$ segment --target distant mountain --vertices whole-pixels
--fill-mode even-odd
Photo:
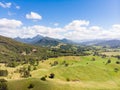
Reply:
[[[18,37],[14,38],[15,40],[21,42],[30,44],[31,42],[31,44],[40,40],[45,37],[42,37],[44,36],[38,35],[32,38],[22,38]]]
[[[107,40],[89,40],[87,41],[80,42],[80,44],[85,45],[95,45],[99,43],[101,43]]]
[[[116,47],[120,47],[120,40],[115,40],[117,39],[113,40],[106,40],[102,39],[85,41],[78,43],[80,42],[75,42],[71,40],[65,39],[67,38],[62,39],[58,39],[54,38],[46,37],[39,35],[36,36],[32,38],[22,38],[18,37],[14,39],[17,40],[17,41],[26,43],[35,45],[48,46],[56,46],[60,44],[67,44],[82,45],[90,45],[103,46]]]
[[[69,40],[65,38],[60,40],[62,43],[71,44],[77,44],[71,40]]]
[[[48,37],[44,37],[40,35],[38,35],[32,38],[22,38],[18,37],[14,39],[20,42],[31,44],[36,45],[49,46],[56,46],[60,44],[60,43],[67,44],[74,44],[76,43],[72,41],[64,38],[65,39],[57,39]]]
[[[90,45],[103,46],[108,46],[113,48],[116,47],[120,47],[120,40],[114,39],[116,40],[94,40],[83,42],[82,42],[79,44],[86,45]]]
[[[56,46],[60,44],[61,42],[59,40],[47,37],[45,37],[41,39],[36,42],[32,43],[36,45],[49,46]]]
[[[113,48],[115,48],[120,47],[120,40],[106,40],[108,41],[104,41],[96,44],[94,45],[105,46],[109,46]]]

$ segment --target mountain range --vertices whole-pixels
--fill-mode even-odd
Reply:
[[[102,47],[107,46],[113,48],[115,48],[120,47],[120,40],[118,39],[114,39],[104,40],[100,39],[102,40],[94,40],[82,42],[79,44],[90,46],[94,45],[97,46],[104,46]]]
[[[39,35],[36,36],[32,38],[22,38],[18,37],[14,38],[15,40],[21,42],[35,45],[48,46],[56,46],[60,44],[75,44],[75,42],[71,40],[65,39],[66,38],[62,39],[58,39],[54,38],[46,37]]]
[[[58,39],[54,38],[46,37],[39,35],[36,36],[32,38],[22,38],[18,37],[14,38],[16,40],[20,42],[31,44],[35,45],[48,46],[56,46],[60,44],[68,44],[81,45],[85,45],[89,46],[93,45],[98,46],[103,46],[116,47],[120,47],[120,40],[118,39],[112,39],[106,40],[102,39],[96,40],[92,40],[79,42],[73,41],[65,38],[63,39]]]

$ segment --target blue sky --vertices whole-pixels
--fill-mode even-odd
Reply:
[[[109,37],[115,38],[119,38],[118,36],[116,37],[116,33],[113,35],[110,35],[113,29],[116,32],[120,32],[118,30],[120,23],[120,0],[1,0],[0,3],[0,21],[1,23],[5,22],[10,22],[8,21],[13,20],[19,21],[21,22],[20,26],[16,26],[13,31],[10,31],[2,26],[3,24],[0,25],[0,29],[2,27],[1,35],[12,37],[20,36],[21,37],[31,37],[37,35],[35,34],[40,34],[46,36],[61,38],[67,38],[75,40],[79,40],[88,39],[91,37],[91,39],[93,39],[97,38],[97,35],[93,38],[92,37],[95,33],[101,33],[99,38],[111,38]],[[90,31],[91,35],[87,38],[86,34],[90,32],[87,31]],[[79,35],[75,37],[75,36],[70,37],[76,33],[75,35],[78,31]],[[17,35],[9,35],[10,32]],[[42,30],[36,30],[36,28],[39,29],[44,29]],[[103,37],[105,35],[108,37]],[[22,29],[21,31],[18,29]],[[94,30],[92,29],[96,29],[96,31]],[[89,24],[86,23],[89,22]],[[82,37],[81,38],[81,39],[78,38]]]

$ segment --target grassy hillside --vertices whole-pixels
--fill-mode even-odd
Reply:
[[[10,38],[5,37],[1,36],[0,37],[0,62],[16,61],[17,61],[21,62],[19,61],[24,60],[29,57],[29,58],[33,58],[32,57],[40,59],[45,56],[46,53],[47,55],[46,51],[47,53],[47,49],[39,46],[39,47],[34,46],[18,42]]]
[[[120,88],[120,65],[118,64],[116,64],[117,59],[112,57],[113,58],[105,57],[107,58],[102,58],[98,56],[68,56],[66,57],[52,58],[45,61],[44,62],[40,61],[38,67],[37,65],[37,70],[31,71],[32,77],[32,78],[16,80],[12,80],[8,81],[8,86],[9,90],[17,90],[19,87],[19,90],[28,90],[27,86],[28,87],[31,83],[35,86],[30,90],[119,90]],[[55,78],[54,79],[50,79],[48,76],[51,74],[49,73],[53,73],[55,74]],[[43,81],[39,79],[44,76],[47,75],[46,81]],[[111,63],[107,64],[106,64],[108,61],[109,58],[111,61]],[[59,63],[55,65],[52,64],[57,61]],[[119,69],[117,70],[119,71],[115,71],[115,68]],[[95,60],[92,59],[95,58]]]

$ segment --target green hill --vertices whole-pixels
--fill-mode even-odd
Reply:
[[[45,56],[46,56],[47,49],[39,46],[39,47],[26,44],[18,42],[10,38],[5,37],[1,36],[0,37],[0,62],[5,62],[14,61],[18,61],[18,62],[22,60],[26,60],[24,59],[29,58],[35,57],[33,58],[41,59]]]
[[[115,63],[117,62],[115,61],[119,61],[115,58],[109,58],[111,59],[111,63],[107,64],[109,57],[104,58],[104,59],[98,56],[68,56],[66,57],[52,58],[45,61],[44,62],[40,61],[38,67],[37,65],[37,70],[31,71],[32,77],[32,78],[16,80],[12,80],[8,81],[8,86],[9,90],[17,90],[18,87],[19,89],[20,90],[29,90],[28,88],[31,83],[33,86],[34,87],[30,90],[119,90],[120,88],[120,65]],[[55,75],[56,76],[52,79],[49,78],[50,73],[54,73]],[[47,76],[46,81],[42,81],[40,78],[44,76]],[[53,64],[57,61],[59,63],[55,64]],[[115,68],[119,69],[118,70],[117,72]],[[95,58],[95,61],[92,59]]]

